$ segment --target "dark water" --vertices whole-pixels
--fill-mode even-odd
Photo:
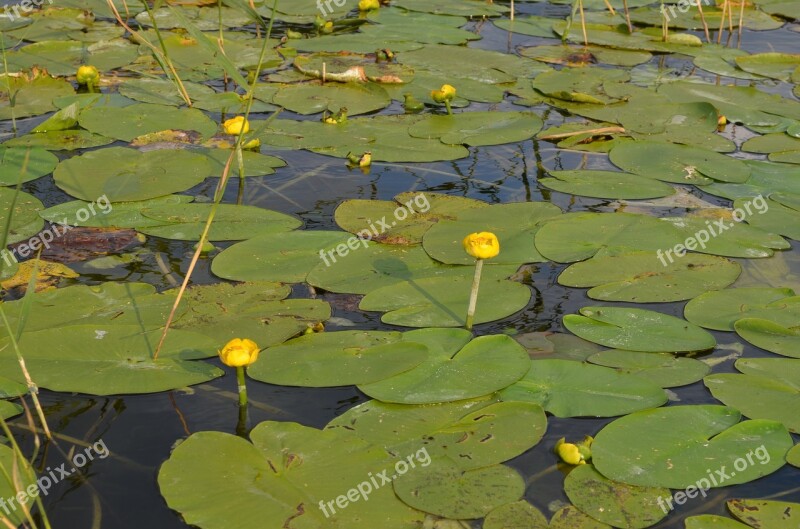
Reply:
[[[57,446],[44,446],[36,466],[41,471],[68,462],[63,452],[102,440],[112,455],[89,462],[83,469],[51,487],[43,503],[55,529],[177,529],[189,527],[162,500],[156,481],[158,468],[168,457],[173,444],[194,432],[212,430],[234,433],[237,419],[236,380],[230,375],[190,390],[141,396],[92,397],[42,392],[41,397],[50,427],[56,434]],[[305,152],[262,150],[286,159],[289,166],[268,177],[247,179],[245,203],[301,216],[307,229],[335,228],[332,211],[344,198],[389,199],[401,191],[432,191],[498,203],[514,201],[550,201],[567,211],[611,211],[611,201],[577,198],[541,188],[536,181],[545,169],[573,169],[588,160],[597,170],[608,164],[604,155],[573,153],[556,150],[551,143],[533,141],[488,148],[473,148],[469,157],[458,161],[424,164],[374,164],[368,175],[346,169],[341,160]],[[308,426],[319,427],[367,398],[354,388],[316,389],[282,387],[250,382],[250,425],[266,420],[295,421]],[[592,302],[583,290],[560,287],[555,281],[564,266],[548,263],[534,266],[528,282],[535,294],[526,310],[506,320],[476,327],[478,333],[553,331],[564,332],[560,318]],[[613,419],[560,419],[549,417],[546,437],[535,447],[509,463],[529,480],[526,499],[547,514],[555,502],[568,502],[563,490],[563,474],[556,468],[552,448],[559,437],[577,438],[594,433]],[[762,498],[773,497],[787,501],[800,501],[800,470],[787,465],[779,472],[750,484],[713,490],[707,499],[690,500],[656,528],[679,528],[685,515],[704,513],[725,514],[724,500],[731,497]],[[172,286],[151,255],[143,263],[99,273],[74,266],[86,283],[117,280],[150,282],[161,289]],[[798,35],[790,24],[779,30],[767,32],[744,31],[743,48],[751,52],[778,51],[799,52]],[[506,51],[521,45],[552,44],[553,40],[511,35],[488,23],[471,25],[484,37],[471,46]],[[178,281],[186,271],[193,244],[149,238],[145,247],[161,257]],[[48,177],[24,185],[24,190],[33,193],[49,206],[68,199]],[[701,382],[673,390],[682,404],[715,402]],[[357,328],[382,329],[378,313],[350,313],[334,304],[334,316],[352,320]],[[34,449],[34,439],[23,417],[11,421],[12,429],[27,454]],[[518,4],[519,13],[566,15],[568,7],[543,4]],[[678,58],[655,59],[649,64],[675,69],[682,77],[693,69],[690,61]],[[210,261],[201,261],[193,277],[197,284],[217,281],[209,273]],[[553,109],[538,107],[548,126],[570,120]],[[785,252],[793,272],[800,275],[799,244],[794,242],[792,252]],[[648,307],[681,317],[684,303],[671,303]],[[210,196],[217,181],[212,179],[187,193]],[[742,127],[732,127],[728,135],[738,143],[752,135]],[[730,202],[705,194],[692,186],[690,192],[713,203],[729,206]],[[714,333],[721,345],[738,342],[732,333]],[[22,133],[43,121],[44,117],[19,121]],[[777,83],[765,89],[789,96],[788,85]],[[686,209],[659,209],[658,214],[683,215]],[[733,372],[731,359],[714,369]],[[297,286],[292,296],[306,297],[307,289]],[[747,346],[745,356],[761,356],[759,352]],[[723,357],[732,351],[718,348],[713,356]],[[712,81],[713,75],[695,71],[696,75]],[[396,103],[384,112],[402,112]],[[214,490],[208,490],[208,501],[214,501]],[[230,201],[235,200],[235,186],[231,186]],[[513,108],[508,101],[498,107]]]

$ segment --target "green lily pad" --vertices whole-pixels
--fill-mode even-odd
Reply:
[[[546,187],[561,192],[581,196],[600,198],[631,199],[639,199],[658,198],[674,194],[674,188],[667,184],[656,180],[624,172],[589,170],[575,170],[571,171],[548,171],[549,178],[539,178],[539,183]]]
[[[748,417],[755,419],[769,419],[782,422],[792,433],[800,433],[800,367],[793,359],[781,358],[742,358],[736,361],[735,367],[744,374],[721,373],[707,376],[704,380],[705,384],[714,396],[725,404],[736,408]]]
[[[561,509],[554,514],[551,520],[550,529],[611,529],[611,526],[588,516],[574,506],[570,505]]]
[[[395,495],[389,486],[374,488],[358,498],[356,487],[371,476],[393,471],[394,461],[382,448],[373,446],[342,430],[336,431],[318,430],[295,423],[261,422],[250,433],[252,444],[241,437],[219,432],[196,432],[177,447],[159,471],[158,484],[169,507],[180,513],[186,523],[210,529],[222,529],[231,525],[231,501],[237,504],[236,525],[243,529],[256,529],[264,526],[265,520],[272,520],[279,524],[345,529],[360,526],[378,526],[389,520],[401,527],[421,526],[424,515],[404,505]],[[211,487],[223,498],[230,498],[225,502],[209,502],[206,498]],[[351,488],[355,491],[351,499],[345,496]]]
[[[7,120],[13,117],[18,118],[43,114],[55,110],[53,100],[58,97],[75,93],[71,84],[64,80],[44,75],[36,75],[26,76],[22,75],[17,77],[7,77],[0,87],[0,120]],[[14,100],[14,105],[9,104],[12,96]]]
[[[592,287],[587,293],[590,298],[608,301],[626,301],[640,303],[678,301],[693,298],[707,291],[725,288],[734,282],[741,273],[741,268],[738,263],[719,257],[694,254],[688,254],[673,262],[659,261],[658,255],[650,252],[618,253],[601,251],[588,260],[572,264],[559,275],[558,282],[562,285],[580,288]]]
[[[349,116],[367,113],[383,109],[391,103],[391,99],[385,89],[377,83],[333,83],[319,84],[315,82],[288,85],[281,87],[273,98],[274,103],[294,112],[307,115],[325,111],[336,112],[345,107]]]
[[[785,427],[778,422],[765,420],[752,420],[740,422],[741,414],[732,408],[713,405],[685,405],[636,412],[616,420],[603,428],[595,437],[592,447],[592,460],[596,469],[607,478],[633,485],[682,489],[690,486],[707,491],[712,488],[749,482],[776,471],[785,464],[784,455],[792,445],[791,437]]]
[[[685,529],[752,529],[751,526],[743,524],[734,520],[720,516],[714,515],[699,515],[685,518]]]
[[[600,346],[570,334],[554,333],[534,333],[515,334],[513,338],[526,348],[531,359],[557,359],[570,360],[582,362],[594,354],[604,349]]]
[[[50,222],[59,222],[75,226],[119,228],[130,228],[134,229],[160,225],[161,222],[143,215],[142,210],[164,206],[178,206],[192,201],[192,197],[185,195],[168,195],[147,200],[128,202],[118,202],[109,208],[101,208],[97,203],[76,200],[65,202],[43,210],[38,213],[42,218]],[[91,213],[92,209],[102,214],[89,215],[87,219],[79,219],[78,216],[87,216],[82,211]]]
[[[38,233],[44,226],[44,222],[37,213],[44,208],[42,202],[32,195],[21,191],[17,194],[15,188],[0,188],[0,227],[5,228],[7,224],[9,228],[6,244],[12,244],[24,240]]]
[[[684,309],[684,315],[688,321],[709,329],[728,331],[733,331],[735,322],[743,318],[762,318],[781,325],[794,326],[800,318],[800,296],[795,296],[794,291],[785,288],[743,287],[710,292],[705,293],[690,301]]]
[[[753,345],[774,353],[793,358],[800,358],[800,326],[788,327],[763,318],[741,318],[734,323],[734,327],[738,335]]]
[[[424,235],[430,227],[446,220],[452,220],[471,210],[490,207],[487,203],[472,199],[435,193],[400,193],[391,201],[355,199],[347,200],[338,206],[334,214],[335,221],[343,229],[354,234],[362,234],[362,238],[373,240],[388,244],[408,245],[421,243]]]
[[[483,517],[496,507],[520,499],[525,489],[524,481],[518,473],[509,467],[498,465],[463,471],[456,465],[446,459],[441,459],[426,468],[421,468],[400,477],[393,482],[394,491],[403,502],[417,509],[451,519],[463,519]]]
[[[452,329],[422,329],[405,333],[403,340],[427,344],[430,352],[426,359],[411,369],[369,384],[360,384],[359,389],[368,395],[381,401],[408,404],[423,404],[456,401],[488,395],[512,384],[524,376],[530,367],[530,361],[524,349],[510,337],[503,335],[484,336],[476,338],[465,345],[460,340],[469,335],[467,331]]]
[[[668,401],[664,391],[656,384],[636,376],[618,372],[609,368],[567,360],[548,359],[533,361],[529,370],[523,378],[500,392],[501,398],[505,401],[515,401],[534,402],[542,405],[545,410],[558,417],[581,417],[585,416],[602,417],[622,415],[644,409],[661,406]]]
[[[766,200],[767,207],[763,213],[749,216],[745,219],[748,224],[762,230],[783,235],[794,240],[800,240],[800,206],[794,202],[788,194],[775,193]],[[734,208],[744,208],[748,201],[747,199],[738,199],[734,201]]]
[[[293,216],[252,206],[224,204],[218,204],[208,237],[209,241],[241,240],[251,238],[258,235],[273,234],[288,232],[302,225],[301,221]],[[144,234],[176,240],[199,240],[213,206],[212,204],[181,204],[179,205],[160,206],[142,209],[141,214],[146,218],[155,220],[160,225],[137,228]]]
[[[201,111],[196,109],[177,108],[158,104],[141,103],[122,107],[99,106],[87,108],[81,112],[78,119],[80,126],[93,133],[112,138],[129,142],[135,138],[146,134],[168,130],[192,131],[198,133],[203,137],[211,137],[217,130],[217,125]]]
[[[667,516],[667,512],[659,506],[659,500],[670,496],[670,492],[667,488],[629,485],[604,478],[592,465],[580,465],[569,473],[564,483],[565,492],[572,503],[583,512],[600,521],[618,528],[629,529],[643,529],[654,525]]]
[[[4,401],[0,401],[0,417],[5,420],[23,413],[24,409],[20,405],[10,402],[2,400]]]
[[[9,70],[28,69],[34,66],[46,69],[50,74],[59,76],[74,75],[78,67],[84,64],[92,64],[102,73],[130,64],[137,56],[137,47],[125,38],[114,38],[110,40],[92,43],[73,40],[56,40],[37,42],[8,53],[7,57]]]
[[[630,77],[628,73],[622,70],[612,69],[605,69],[597,67],[586,67],[584,68],[567,68],[562,70],[546,72],[536,77],[533,82],[533,87],[546,96],[565,101],[600,105],[604,105],[620,101],[620,98],[608,96],[603,87],[604,83],[620,83],[628,81]]]
[[[374,290],[367,294],[358,305],[361,310],[387,312],[380,318],[384,323],[412,327],[459,327],[464,326],[472,282],[471,274],[449,274],[441,276],[406,281]],[[474,319],[475,324],[485,323],[507,317],[523,309],[530,302],[531,292],[528,287],[517,282],[499,279],[511,275],[515,267],[499,266],[484,267]]]
[[[36,148],[32,149],[20,148],[4,148],[0,145],[0,185],[10,186],[30,181],[45,175],[51,173],[58,163],[58,158],[44,149]]]
[[[800,504],[787,502],[763,500],[739,499],[732,499],[727,501],[727,506],[733,516],[746,523],[751,527],[768,529],[774,527],[786,527],[787,523],[791,525],[794,521],[800,511]]]
[[[800,468],[800,445],[795,445],[787,454],[786,458],[788,463],[796,467]]]
[[[211,269],[214,274],[222,278],[243,281],[278,281],[290,283],[303,282],[311,270],[322,261],[328,250],[337,255],[335,249],[343,247],[342,251],[338,254],[343,260],[350,250],[346,244],[351,237],[347,233],[335,231],[301,231],[296,232],[269,234],[252,238],[229,247],[214,258]],[[358,242],[355,248],[359,248],[362,244]]]
[[[569,314],[563,317],[564,327],[580,337],[608,347],[643,352],[670,352],[698,351],[710,349],[716,345],[716,341],[712,335],[698,326],[676,317],[645,309],[596,306],[580,308],[580,315]]]
[[[508,7],[496,4],[486,4],[479,0],[467,0],[456,2],[449,0],[398,0],[396,5],[404,9],[442,15],[446,15],[476,17],[486,16],[487,17],[498,16],[508,11]]]
[[[747,72],[784,81],[789,82],[792,74],[800,65],[800,55],[783,53],[769,52],[749,55],[738,57],[735,60],[738,67]]]
[[[594,255],[602,248],[624,247],[633,250],[657,252],[683,242],[680,232],[668,224],[646,215],[623,213],[571,213],[550,220],[541,227],[535,237],[536,248],[547,259],[564,263],[582,261]]]
[[[465,144],[471,146],[497,145],[528,140],[541,130],[543,123],[541,119],[533,113],[517,112],[466,112],[448,116],[438,116],[430,115],[412,125],[408,130],[409,134],[413,137],[422,138],[438,138],[443,144]]]
[[[381,446],[391,453],[402,454],[414,453],[423,444],[430,458],[448,457],[463,470],[479,468],[507,461],[523,453],[538,443],[544,434],[547,426],[547,419],[541,407],[535,404],[519,402],[497,402],[492,396],[478,399],[464,400],[441,404],[415,405],[390,404],[372,400],[352,408],[329,423],[325,429],[344,429],[373,444]]]
[[[657,142],[638,141],[621,144],[613,148],[609,153],[612,163],[626,171],[655,179],[676,183],[702,185],[713,183],[709,179],[725,182],[742,183],[750,177],[751,169],[744,162],[713,151],[691,146]]]
[[[53,175],[57,186],[67,193],[77,198],[93,202],[104,195],[112,202],[145,200],[185,190],[202,182],[211,172],[211,165],[203,155],[181,150],[159,150],[143,152],[123,147],[111,147],[105,149],[90,151],[78,156],[62,161],[55,170]]]
[[[620,350],[605,350],[592,355],[586,360],[592,363],[613,368],[622,373],[631,374],[644,378],[664,388],[683,386],[699,381],[711,371],[710,367],[703,362],[692,358],[676,357],[668,353],[648,353]]]
[[[258,361],[248,368],[248,374],[255,379],[272,384],[313,387],[325,387],[351,385],[373,382],[385,379],[411,369],[425,361],[429,354],[425,345],[405,340],[401,341],[402,335],[396,332],[340,331],[305,335],[278,346],[269,348],[263,351]]]
[[[153,362],[152,358],[162,333],[160,329],[144,332],[139,325],[101,325],[92,324],[70,326],[23,333],[19,347],[24,353],[27,368],[38,386],[55,391],[72,392],[101,395],[152,393],[180,388],[208,381],[222,375],[222,371],[212,365],[191,360],[210,357],[216,354],[216,343],[209,338],[195,333],[173,330],[169,332],[158,359]],[[16,357],[8,346],[0,355],[0,365],[2,372],[19,381],[24,380]]]
[[[275,173],[275,169],[286,166],[286,162],[274,156],[265,155],[256,152],[243,150],[242,155],[245,177],[270,175]],[[226,149],[210,149],[204,152],[208,157],[212,165],[212,172],[211,176],[218,177],[222,177],[223,172],[231,151]],[[235,154],[229,170],[229,177],[239,176]]]
[[[692,251],[721,256],[747,258],[760,258],[773,256],[775,250],[786,250],[792,246],[780,236],[744,223],[730,220],[728,210],[719,210],[707,209],[702,216],[686,215],[688,216],[663,218],[662,220],[671,224],[685,235],[684,248]],[[668,250],[665,254],[672,263],[673,257]],[[689,255],[679,258],[683,259]]]
[[[516,264],[542,262],[546,260],[537,250],[533,243],[538,227],[546,220],[559,216],[561,211],[557,206],[543,202],[522,202],[518,203],[498,204],[459,213],[455,220],[444,219],[433,225],[425,234],[423,240],[423,247],[430,256],[438,261],[449,264],[473,264],[475,260],[465,252],[462,241],[470,233],[486,231],[494,233],[499,238],[501,251],[499,255],[486,262],[493,264]]]
[[[9,147],[20,147],[39,148],[51,151],[58,150],[56,151],[64,150],[65,151],[98,147],[113,143],[114,139],[99,135],[81,129],[74,130],[62,130],[27,134],[6,141],[3,145]]]
[[[548,529],[548,524],[547,519],[540,511],[524,500],[506,504],[494,509],[487,514],[482,525],[482,529]]]

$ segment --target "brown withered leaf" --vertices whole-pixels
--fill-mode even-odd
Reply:
[[[88,227],[72,227],[69,231],[49,243],[49,248],[43,247],[41,258],[55,262],[66,263],[84,261],[100,256],[117,253],[134,246],[141,244],[136,231],[131,229],[100,228]]]

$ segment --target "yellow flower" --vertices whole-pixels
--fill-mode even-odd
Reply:
[[[238,135],[246,133],[250,130],[249,122],[242,116],[237,116],[227,120],[223,124],[223,128],[225,133],[231,135]]]
[[[456,94],[456,89],[452,86],[448,84],[444,84],[439,90],[433,90],[431,93],[431,98],[437,103],[443,103],[448,102],[453,100]]]
[[[473,233],[464,238],[463,243],[464,249],[469,255],[478,259],[489,259],[498,255],[500,251],[500,246],[497,238],[492,232],[481,232],[479,233]]]
[[[571,465],[575,465],[586,464],[592,457],[590,448],[593,441],[592,436],[586,436],[582,442],[577,444],[567,443],[564,438],[559,439],[555,446],[555,451],[562,461]]]
[[[379,0],[360,0],[358,4],[359,11],[367,11],[379,9],[380,5]]]
[[[76,75],[76,79],[79,85],[98,85],[100,78],[100,74],[96,67],[91,65],[83,65],[78,68]]]
[[[257,360],[259,352],[259,347],[253,340],[236,338],[229,341],[219,352],[220,358],[224,364],[230,367],[239,367],[248,366]]]

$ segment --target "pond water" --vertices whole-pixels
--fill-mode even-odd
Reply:
[[[39,397],[59,447],[44,445],[35,466],[41,473],[67,462],[64,451],[102,440],[112,455],[89,462],[82,470],[52,486],[43,502],[54,528],[130,529],[145,527],[172,529],[189,527],[162,497],[155,478],[177,442],[199,431],[237,432],[236,377],[215,358],[206,361],[226,370],[226,376],[182,390],[135,396],[92,396],[42,390]],[[584,197],[551,190],[538,183],[548,171],[584,168],[615,170],[606,154],[558,148],[552,142],[535,139],[494,146],[469,147],[469,156],[454,161],[411,163],[374,161],[368,173],[346,167],[342,159],[309,152],[262,146],[261,152],[281,157],[287,163],[273,175],[246,179],[243,203],[297,216],[306,230],[339,230],[333,216],[337,206],[347,199],[391,200],[397,193],[427,191],[499,204],[542,200],[556,205],[565,212],[641,212],[660,217],[684,216],[691,210],[682,203],[650,204]],[[521,281],[534,291],[528,306],[508,318],[475,326],[477,335],[567,331],[561,318],[589,305],[608,304],[588,298],[586,289],[561,286],[556,279],[569,265],[550,261],[528,265]],[[273,385],[249,380],[250,427],[267,420],[292,421],[318,428],[369,398],[353,386],[330,388],[305,388]],[[559,418],[548,415],[547,432],[537,445],[507,463],[526,479],[525,499],[547,515],[570,502],[564,491],[564,473],[557,467],[552,448],[560,437],[575,440],[597,432],[615,418]],[[133,262],[103,269],[80,262],[68,265],[81,277],[61,281],[61,287],[77,284],[96,285],[107,281],[152,283],[159,291],[172,288],[184,278],[193,253],[193,243],[149,236]],[[770,476],[747,484],[711,490],[707,499],[690,500],[654,528],[681,528],[686,515],[726,513],[726,498],[770,498],[800,503],[800,473],[788,464]],[[800,289],[800,242],[789,240],[789,248],[761,260],[734,259],[744,267],[741,277],[732,286],[768,286]],[[290,298],[316,297],[332,304],[334,320],[325,324],[326,332],[351,329],[406,330],[380,322],[382,313],[357,310],[351,295],[313,291],[305,284],[294,284]],[[558,39],[527,36],[506,31],[486,20],[468,22],[465,28],[481,37],[468,46],[512,54],[521,47],[558,44]],[[652,78],[659,70],[669,77],[748,85],[746,81],[720,77],[695,67],[686,55],[664,54],[630,70]],[[800,53],[800,24],[788,22],[778,30],[743,32],[741,49],[751,53],[769,52]],[[712,331],[719,346],[699,359],[722,359],[736,351],[749,358],[776,357],[741,340],[735,333]],[[73,199],[49,175],[23,184],[22,191],[35,195],[47,208]],[[701,382],[670,389],[671,404],[719,404]],[[516,16],[536,15],[556,18],[569,16],[571,5],[516,2]],[[583,119],[543,103],[531,107],[544,121],[544,129]],[[662,303],[614,302],[614,306],[644,308],[683,318],[685,301]],[[25,454],[34,451],[36,441],[22,415],[8,421]],[[221,281],[211,273],[211,257],[200,258],[191,280],[200,286]],[[698,186],[675,185],[693,197],[721,207],[731,207],[731,201],[702,191]],[[517,111],[523,109],[511,95],[498,104],[472,102],[468,110]],[[729,125],[721,135],[739,145],[757,134],[741,125]],[[758,89],[793,99],[791,84],[767,80],[760,83]],[[217,179],[211,178],[183,193],[212,200]],[[47,115],[17,120],[18,136],[27,133]],[[273,30],[278,37],[290,29],[307,31],[309,25],[277,24]],[[735,373],[732,358],[714,365],[714,373]],[[280,119],[319,120],[319,115],[303,116],[284,109]],[[403,114],[403,105],[396,100],[379,114]],[[10,121],[0,121],[0,139],[13,137]],[[234,178],[222,201],[234,204],[237,192]],[[743,159],[765,159],[760,155],[736,151],[730,156]],[[55,151],[61,160],[83,152]],[[207,490],[207,502],[216,502],[215,490]],[[232,242],[218,242],[219,250],[232,246]],[[250,118],[266,119],[268,112]],[[263,527],[279,527],[265,520]],[[207,113],[218,122],[218,113]]]

